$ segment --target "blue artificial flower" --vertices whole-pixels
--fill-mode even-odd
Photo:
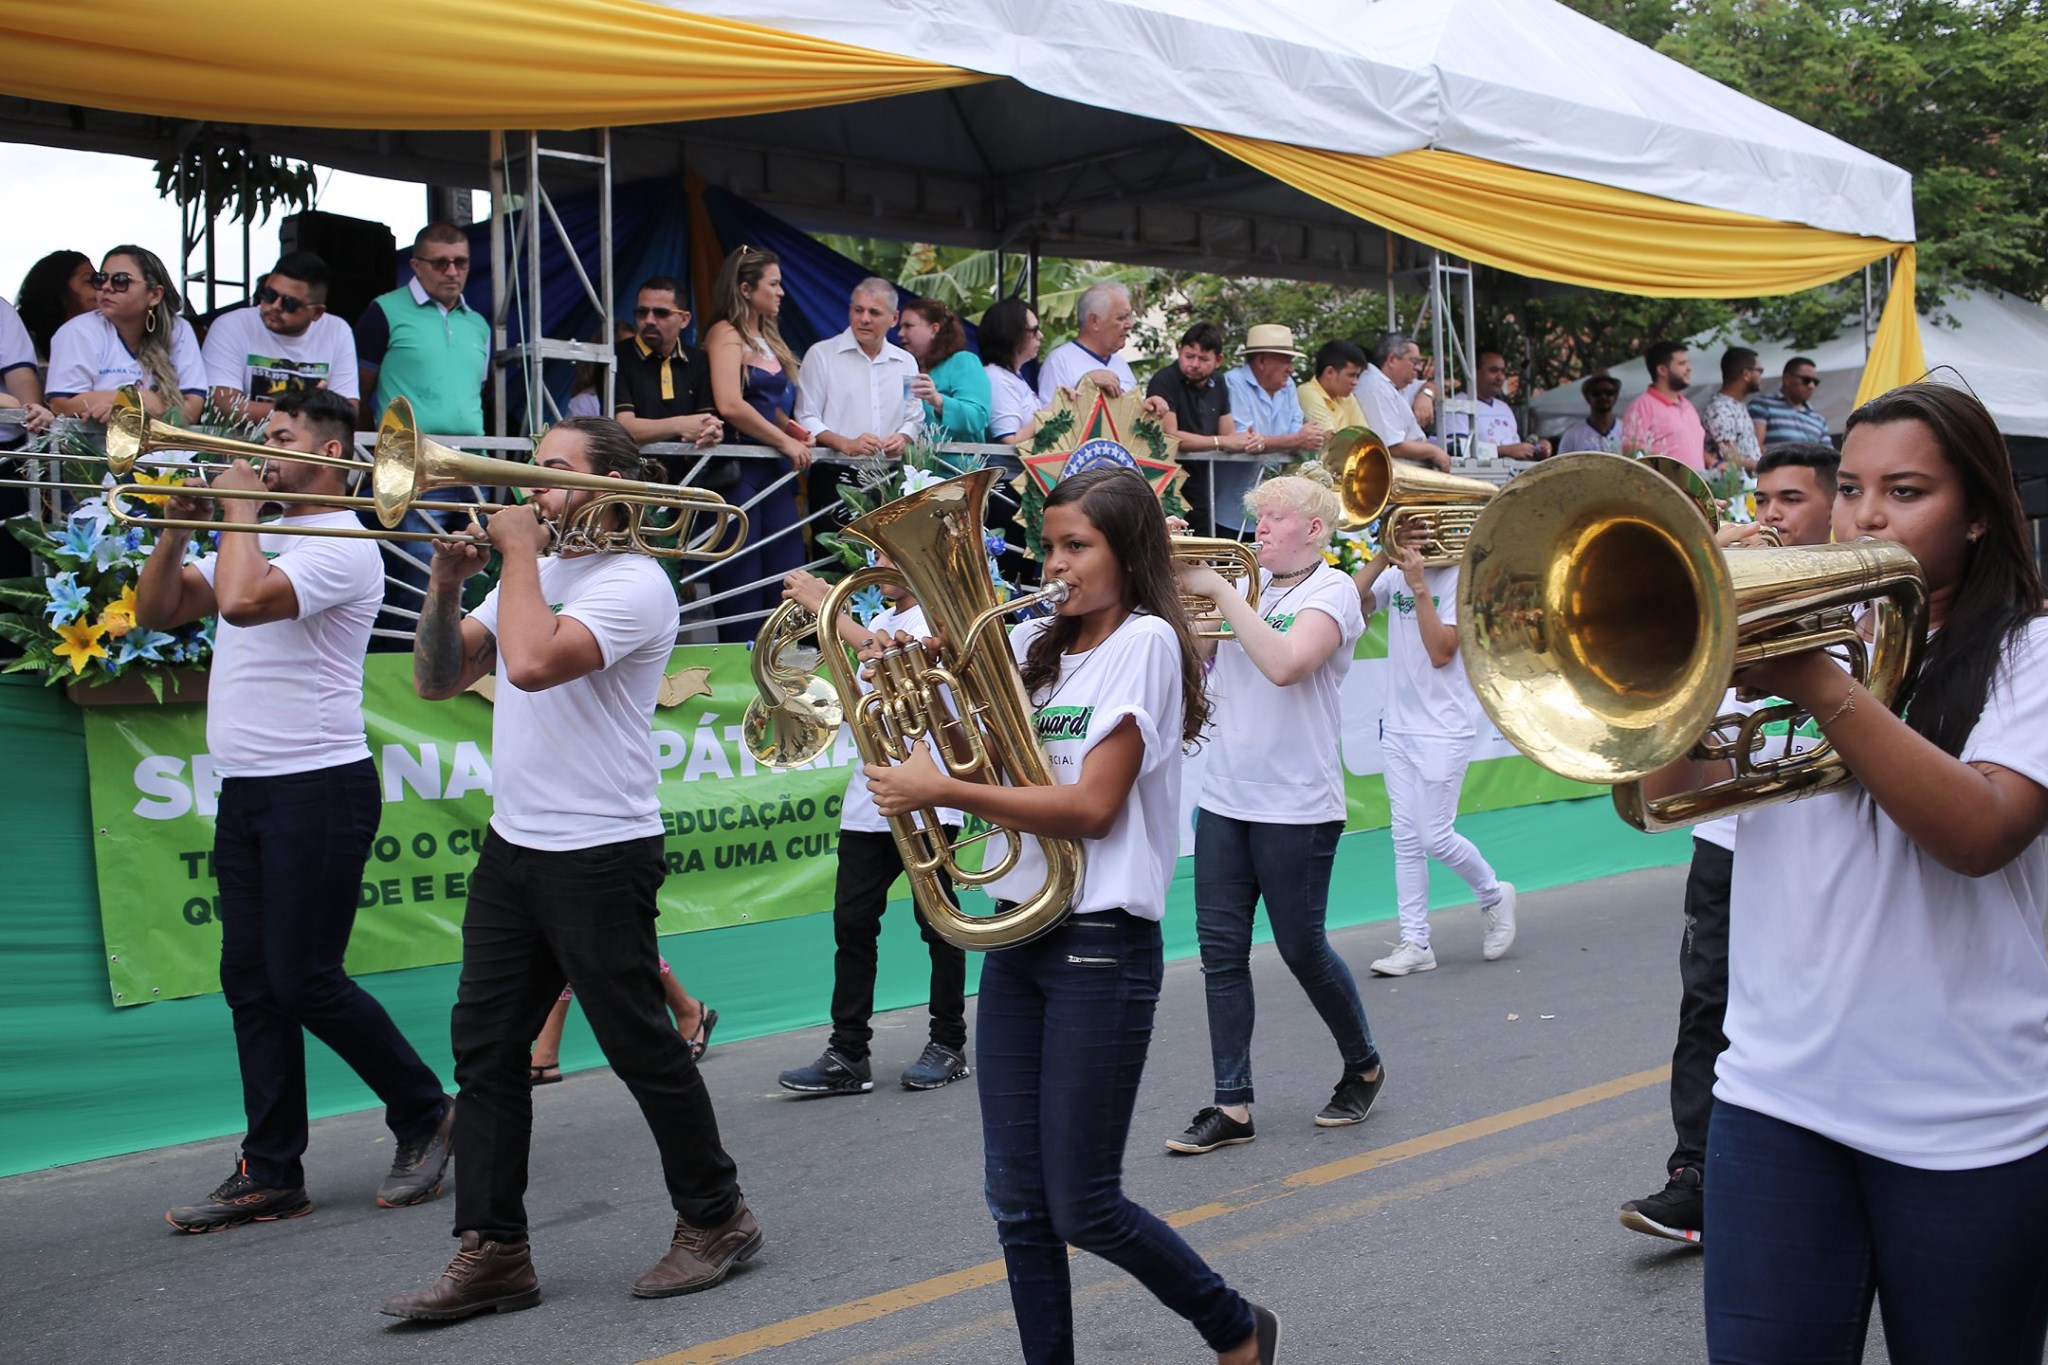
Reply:
[[[992,555],[986,560],[991,581],[999,601],[1006,601],[1015,595],[1010,584],[1005,581],[1001,574],[998,562]]]
[[[987,533],[985,540],[985,546],[987,553],[991,556],[998,556],[1006,553],[1008,548],[1006,539],[1004,534],[1000,532]]]
[[[82,501],[71,513],[68,519],[70,523],[87,522],[96,533],[104,534],[113,523],[112,515],[104,496],[95,496]]]
[[[886,601],[878,585],[870,584],[856,592],[850,597],[849,606],[858,621],[864,626],[873,621],[886,607]]]
[[[160,652],[164,646],[176,644],[174,637],[165,633],[138,626],[133,627],[120,638],[108,661],[109,671],[115,671],[138,659],[150,662],[165,662],[164,656]]]
[[[53,626],[67,625],[76,621],[89,607],[89,590],[78,585],[73,572],[68,571],[45,579],[45,587],[51,599],[45,610]]]
[[[63,532],[53,538],[54,547],[63,554],[82,563],[95,560],[104,540],[103,532],[88,518],[78,518],[68,522]]]

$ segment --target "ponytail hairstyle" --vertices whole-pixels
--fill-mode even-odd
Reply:
[[[181,390],[172,352],[172,330],[178,318],[180,299],[163,263],[154,253],[131,243],[110,248],[103,258],[102,269],[117,256],[129,257],[139,268],[142,288],[163,290],[162,295],[145,320],[145,330],[135,352],[137,360],[157,391],[175,403]]]
[[[728,255],[714,284],[712,295],[712,323],[723,320],[738,332],[743,342],[758,342],[776,357],[794,385],[798,376],[798,361],[780,333],[776,319],[757,315],[745,299],[745,292],[759,283],[769,267],[779,265],[779,257],[771,252],[743,245]]]
[[[1184,745],[1196,745],[1209,723],[1211,710],[1205,687],[1205,670],[1181,602],[1180,580],[1174,569],[1165,517],[1149,484],[1133,471],[1109,467],[1060,480],[1046,497],[1046,509],[1074,502],[1105,539],[1125,573],[1125,605],[1158,617],[1172,627],[1180,648],[1184,708],[1179,729]],[[1030,644],[1020,672],[1027,692],[1034,695],[1059,677],[1061,655],[1069,651],[1081,629],[1078,617],[1059,616]]]
[[[2000,664],[2015,651],[2030,622],[2042,612],[2043,580],[2029,549],[2023,512],[2005,443],[1991,416],[1972,393],[1943,384],[1921,381],[1898,388],[1860,405],[1849,417],[1845,429],[1917,421],[1928,430],[1963,483],[1968,515],[1983,522],[1984,535],[1965,549],[1963,576],[1943,628],[1928,644],[1905,719],[1908,726],[1951,756],[1958,756],[1979,720]]]
[[[968,349],[964,326],[960,319],[947,305],[933,299],[919,298],[904,306],[904,312],[914,313],[937,330],[926,355],[918,359],[921,370],[928,373],[953,356]]]
[[[575,416],[562,419],[549,429],[575,432],[583,436],[583,452],[590,466],[590,472],[602,476],[616,475],[627,480],[666,482],[665,471],[658,461],[643,456],[637,444],[620,423],[611,418],[599,416]],[[629,510],[615,505],[610,513],[615,521]]]

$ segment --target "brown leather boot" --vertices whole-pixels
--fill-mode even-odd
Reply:
[[[763,1235],[743,1197],[727,1220],[712,1228],[697,1228],[678,1216],[670,1250],[658,1264],[636,1281],[631,1292],[635,1297],[656,1298],[692,1293],[710,1288],[722,1282],[735,1263],[751,1259],[763,1246]]]
[[[486,1312],[502,1313],[531,1308],[542,1300],[539,1286],[531,1261],[529,1244],[524,1238],[516,1242],[483,1241],[474,1231],[461,1233],[461,1248],[441,1276],[430,1288],[395,1295],[386,1300],[379,1311],[386,1315],[414,1320],[455,1321]]]

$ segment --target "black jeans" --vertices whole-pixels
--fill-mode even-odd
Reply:
[[[866,1059],[870,1050],[880,927],[890,887],[903,869],[901,855],[891,834],[842,830],[838,836],[838,862],[833,916],[836,946],[830,1047],[851,1060]],[[931,959],[930,1007],[930,1041],[964,1052],[966,1037],[964,1006],[965,951],[936,935],[920,908],[912,907]],[[946,827],[947,839],[957,837],[957,827]],[[948,899],[953,899],[952,887],[947,883]]]
[[[376,1000],[345,975],[343,961],[356,914],[363,869],[382,814],[376,767],[366,758],[355,763],[286,776],[229,778],[221,784],[213,859],[221,897],[221,983],[233,1019],[248,1123],[242,1154],[251,1177],[272,1188],[297,1188],[305,1183],[301,1162],[308,1138],[304,1035],[308,1030],[346,1062],[385,1104],[387,1125],[401,1142],[425,1135],[439,1125],[445,1101],[442,1086]]]
[[[1670,1173],[1688,1166],[1704,1174],[1708,1130],[1714,1104],[1715,1061],[1728,1044],[1723,1030],[1728,994],[1729,912],[1732,852],[1696,838],[1685,894],[1685,928],[1680,953],[1682,992],[1677,1040],[1673,1051],[1670,1102],[1677,1143],[1666,1166]]]
[[[488,834],[470,883],[463,929],[462,968],[451,1029],[459,1092],[457,1130],[462,1173],[456,1190],[456,1229],[499,1240],[523,1238],[532,1124],[529,1048],[566,982],[574,993],[608,1062],[633,1095],[656,1140],[673,1208],[693,1225],[714,1226],[730,1216],[740,1198],[735,1165],[722,1148],[712,1105],[687,1043],[670,1022],[660,979],[655,894],[665,875],[661,835],[559,853],[510,844],[494,830]]]
[[[1072,916],[1054,931],[1027,944],[987,953],[978,1000],[978,1045],[987,1204],[997,1224],[1023,1354],[1029,1365],[1074,1365],[1069,1244],[1109,1261],[1136,1277],[1161,1303],[1187,1319],[1213,1351],[1229,1350],[1255,1329],[1250,1306],[1171,1227],[1125,1195],[1121,1182],[1124,1151],[1153,1027],[1163,968],[1160,924],[1115,910]]]

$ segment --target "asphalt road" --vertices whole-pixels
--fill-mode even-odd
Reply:
[[[385,1294],[429,1283],[450,1256],[452,1201],[382,1212],[369,1201],[391,1152],[374,1111],[318,1122],[307,1161],[313,1216],[198,1238],[172,1233],[161,1210],[205,1194],[232,1166],[228,1139],[0,1180],[0,1359],[19,1365],[205,1360],[219,1365],[580,1362],[969,1363],[1017,1360],[994,1232],[983,1205],[974,1081],[919,1094],[892,1085],[924,1041],[921,1010],[879,1018],[875,1093],[799,1101],[774,1087],[776,1071],[817,1055],[823,1029],[714,1046],[705,1064],[725,1135],[766,1235],[765,1251],[718,1290],[677,1300],[637,1302],[626,1289],[664,1251],[671,1222],[650,1139],[625,1089],[606,1071],[577,1074],[537,1095],[531,1234],[546,1301],[537,1309],[442,1328],[399,1323],[374,1311]],[[1394,982],[1364,975],[1393,929],[1387,922],[1339,933],[1336,946],[1357,972],[1390,1079],[1371,1120],[1355,1129],[1318,1130],[1309,1122],[1337,1077],[1335,1049],[1269,944],[1255,951],[1259,1141],[1197,1158],[1169,1158],[1161,1146],[1208,1097],[1208,1055],[1200,972],[1193,961],[1171,964],[1126,1168],[1132,1196],[1174,1221],[1237,1288],[1283,1315],[1287,1362],[1673,1362],[1704,1359],[1698,1252],[1621,1229],[1616,1205],[1657,1188],[1671,1140],[1664,1087],[1678,992],[1675,964],[1683,870],[1640,872],[1527,896],[1517,946],[1501,963],[1482,963],[1476,912],[1446,911],[1435,933],[1440,970]],[[1080,1360],[1169,1364],[1211,1360],[1189,1329],[1113,1266],[1082,1256],[1074,1267]]]

